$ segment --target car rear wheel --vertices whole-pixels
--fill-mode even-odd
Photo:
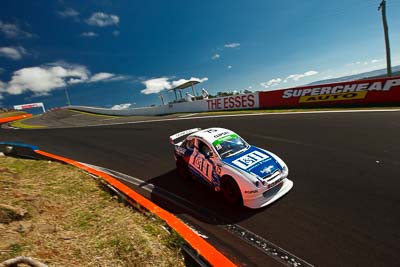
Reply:
[[[221,187],[222,185],[222,192],[225,199],[229,204],[234,205],[241,205],[242,203],[242,197],[240,189],[236,182],[233,178],[229,177],[223,177]]]
[[[181,158],[178,158],[176,162],[176,166],[178,175],[180,178],[186,179],[189,175],[187,163]]]

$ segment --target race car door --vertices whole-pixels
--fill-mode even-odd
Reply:
[[[197,146],[194,151],[190,158],[189,165],[196,175],[203,179],[211,185],[212,179],[213,164],[209,158],[212,151],[203,141],[199,140],[197,140]]]

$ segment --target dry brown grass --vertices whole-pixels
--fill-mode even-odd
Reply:
[[[174,234],[170,234],[159,220],[145,215],[119,202],[108,193],[99,188],[99,184],[87,174],[73,167],[54,162],[24,160],[0,156],[0,204],[4,204],[29,211],[24,219],[7,223],[0,223],[0,262],[20,255],[33,257],[52,266],[184,266],[183,258],[178,245],[181,240]]]

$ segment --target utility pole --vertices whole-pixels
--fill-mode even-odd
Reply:
[[[70,99],[67,88],[65,88],[65,92],[67,103],[66,102],[67,106],[69,106],[71,105]]]
[[[382,0],[378,8],[378,12],[380,9],[382,12],[382,19],[384,32],[386,49],[386,53],[387,69],[387,76],[390,77],[391,77],[392,73],[391,66],[390,47],[388,31],[388,27],[386,17],[386,0]]]
[[[159,95],[162,105],[165,105],[164,100],[164,98],[161,92],[160,91]]]

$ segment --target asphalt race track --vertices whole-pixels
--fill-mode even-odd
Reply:
[[[195,228],[208,237],[211,242],[236,263],[248,266],[283,266],[280,262],[226,230],[226,225],[237,225],[276,245],[315,266],[400,266],[400,111],[382,112],[329,113],[246,116],[151,122],[107,126],[30,130],[0,130],[0,141],[17,141],[37,145],[42,150],[120,172],[143,180],[192,203],[195,210],[191,211],[159,198],[158,194],[142,192],[146,196],[190,223]],[[211,191],[194,181],[182,180],[177,177],[171,148],[168,141],[169,135],[185,129],[197,127],[205,128],[213,126],[223,127],[236,131],[251,144],[268,149],[283,158],[290,168],[289,178],[294,181],[294,188],[286,196],[270,206],[259,210],[252,210],[245,208],[232,208],[225,204],[219,194]]]

